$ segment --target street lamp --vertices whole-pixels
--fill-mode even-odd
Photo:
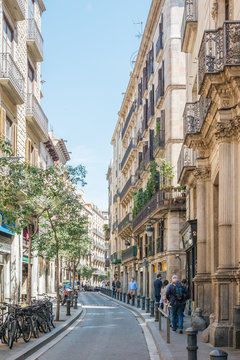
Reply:
[[[146,227],[146,232],[148,237],[151,237],[153,233],[154,230],[151,224],[148,224]]]

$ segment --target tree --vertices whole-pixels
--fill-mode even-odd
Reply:
[[[91,279],[92,276],[96,269],[94,268],[88,267],[87,265],[83,265],[79,267],[78,272],[79,276],[87,279]]]

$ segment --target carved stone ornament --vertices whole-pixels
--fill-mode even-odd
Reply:
[[[196,168],[193,172],[193,174],[197,181],[198,180],[208,180],[210,177],[211,173],[210,168],[203,167],[205,168]]]
[[[212,7],[211,13],[212,17],[215,22],[217,21],[218,9],[218,4],[217,0],[215,0]]]
[[[233,119],[233,120],[225,122],[218,122],[216,126],[215,137],[217,141],[229,141],[230,139],[234,139],[238,138],[239,134],[240,127],[240,123],[239,118],[238,118]]]
[[[192,144],[193,142],[194,149],[197,154],[198,159],[199,158],[202,158],[207,157],[209,153],[209,149],[205,141],[201,138],[199,139],[193,139]]]

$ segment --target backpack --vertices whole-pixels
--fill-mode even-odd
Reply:
[[[119,288],[121,287],[121,285],[120,281],[117,281],[116,283],[116,287]]]
[[[176,299],[180,302],[184,300],[184,290],[182,286],[183,285],[175,285],[176,297]]]

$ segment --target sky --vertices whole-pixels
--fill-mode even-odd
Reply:
[[[124,93],[127,87],[132,66],[131,60],[137,52],[141,40],[138,35],[141,31],[141,25],[133,23],[143,22],[144,27],[152,0],[45,0],[47,11],[43,14],[42,31],[44,42],[44,61],[42,65],[42,90],[44,97],[42,101],[42,106],[49,120],[49,128],[54,130],[56,136],[60,137],[67,141],[66,145],[71,154],[71,165],[84,164],[87,171],[86,185],[83,189],[85,193],[85,201],[94,203],[101,209],[107,209],[108,197],[106,174],[112,155],[111,139],[116,124]]]

